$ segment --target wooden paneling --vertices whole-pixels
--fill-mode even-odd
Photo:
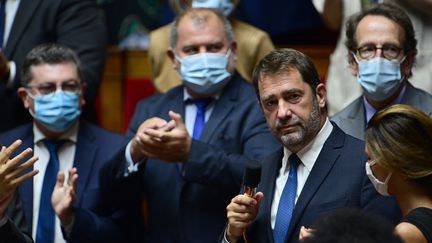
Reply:
[[[98,112],[99,122],[101,126],[111,131],[122,132],[123,126],[123,91],[124,69],[124,53],[120,50],[114,47],[108,48],[108,53],[105,65],[104,73],[99,92],[99,103]]]

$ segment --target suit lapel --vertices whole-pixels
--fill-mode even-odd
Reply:
[[[262,187],[259,191],[267,192],[268,193],[265,197],[263,201],[263,207],[260,211],[264,213],[263,218],[264,216],[265,231],[268,239],[273,243],[273,231],[271,227],[271,209],[274,195],[276,179],[268,180],[263,180],[265,178],[277,178],[280,167],[281,167],[283,155],[283,148],[282,148],[276,152],[270,157],[264,161],[263,166],[268,167],[267,169],[263,170],[262,178]]]
[[[213,136],[218,127],[229,114],[230,114],[238,100],[238,95],[240,82],[238,80],[236,75],[224,89],[223,93],[220,97],[215,103],[214,109],[208,121],[205,126],[201,136],[201,141],[208,142]]]
[[[94,136],[88,128],[85,123],[80,123],[74,159],[74,167],[76,167],[78,171],[79,177],[77,187],[77,205],[81,204],[82,195],[90,178],[89,177],[92,172],[92,169],[96,160],[97,145],[96,147],[93,142],[94,140]]]
[[[429,102],[422,102],[422,98],[421,97],[416,89],[411,83],[407,82],[406,85],[406,90],[404,95],[401,101],[401,104],[406,104],[414,107],[421,110],[427,114],[428,116],[432,116],[431,108],[429,106]]]
[[[337,126],[333,124],[333,130],[331,134],[325,143],[316,161],[296,203],[291,222],[288,230],[287,237],[299,237],[297,236],[293,236],[307,207],[309,203],[331,170],[335,162],[340,155],[339,149],[343,147],[344,139],[344,135],[341,131]]]
[[[17,47],[17,45],[22,35],[24,35],[27,26],[31,20],[33,16],[35,11],[42,0],[21,0],[14,21],[6,44],[5,51],[6,56],[10,57]]]
[[[346,121],[349,124],[345,127],[350,127],[350,133],[355,137],[360,138],[364,138],[364,132],[366,125],[365,109],[363,100],[363,96],[361,96],[354,102],[356,102]]]

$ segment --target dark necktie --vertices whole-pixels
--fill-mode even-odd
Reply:
[[[40,200],[39,215],[37,227],[36,239],[36,243],[54,243],[55,221],[55,213],[52,207],[51,202],[51,197],[56,181],[57,175],[59,168],[59,161],[57,153],[58,149],[65,141],[58,141],[54,140],[44,139],[43,142],[49,151],[50,158],[47,166],[43,181],[41,196]]]
[[[205,116],[206,108],[208,105],[212,100],[213,99],[194,99],[190,101],[195,104],[197,108],[197,111],[194,126],[193,133],[192,138],[193,136],[193,139],[199,140],[200,137],[205,125]]]
[[[4,38],[5,24],[6,10],[5,6],[6,4],[6,0],[0,0],[0,5],[1,3],[0,10],[0,48],[2,48],[3,50]]]
[[[285,242],[286,235],[289,227],[292,215],[295,205],[295,200],[297,188],[297,166],[301,162],[296,154],[291,154],[288,160],[290,164],[289,176],[285,185],[279,202],[274,229],[274,243],[281,243]]]

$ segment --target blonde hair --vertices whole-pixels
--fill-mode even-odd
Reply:
[[[366,146],[371,158],[377,161],[380,166],[391,171],[399,173],[414,181],[426,186],[432,186],[432,119],[421,111],[407,105],[402,105],[398,104],[389,107],[376,113],[370,121],[366,130]]]

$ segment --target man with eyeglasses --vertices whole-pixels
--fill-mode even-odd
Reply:
[[[88,219],[94,217],[90,210],[83,214],[84,209],[91,209],[96,208],[96,204],[101,202],[100,191],[98,185],[100,167],[120,148],[123,138],[119,135],[79,120],[82,109],[85,101],[83,97],[86,85],[82,75],[82,67],[75,53],[70,49],[59,44],[43,44],[31,50],[26,57],[22,69],[22,86],[18,90],[18,94],[21,98],[24,105],[33,118],[33,122],[21,126],[0,135],[0,141],[5,145],[9,145],[19,137],[23,142],[21,148],[33,147],[34,154],[40,160],[31,168],[40,171],[34,178],[23,183],[19,188],[19,193],[23,203],[25,217],[36,243],[43,242],[53,242],[58,243],[67,242],[94,242],[96,238],[102,242],[112,242],[105,239],[115,239],[116,229],[108,230],[101,234],[98,230],[105,227],[103,223],[98,222],[98,228],[93,224],[86,223]],[[86,232],[93,237],[91,241],[84,237],[82,232]],[[108,210],[97,212],[102,215],[110,215]],[[70,190],[75,193],[69,195]],[[63,226],[64,235],[60,226]]]
[[[344,109],[336,114],[332,118],[345,132],[357,138],[364,139],[364,132],[368,122],[377,111],[393,104],[405,104],[413,106],[423,111],[427,114],[432,115],[432,96],[428,93],[415,87],[407,80],[413,75],[412,70],[417,52],[415,35],[412,23],[409,18],[403,10],[391,4],[382,3],[353,16],[348,20],[346,34],[347,38],[346,45],[349,51],[348,59],[353,75],[357,76],[357,80],[363,89],[363,94]]]

